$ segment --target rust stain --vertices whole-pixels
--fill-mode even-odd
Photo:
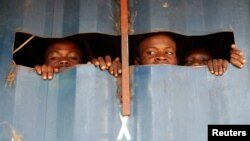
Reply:
[[[12,87],[14,83],[16,78],[16,74],[17,70],[16,65],[15,63],[12,63],[10,67],[10,70],[7,76],[6,80],[6,84],[10,89]]]
[[[164,3],[163,3],[162,7],[164,8],[168,8],[168,3],[166,2]]]
[[[7,82],[9,87],[12,87],[13,83],[15,79],[15,74],[12,72],[10,72],[7,77]]]
[[[108,18],[114,23],[116,31],[117,30],[120,34],[121,29],[120,31],[120,22],[116,22],[121,20],[120,19],[119,15],[117,19],[116,19],[112,11],[113,7],[111,3],[106,4],[108,5],[110,12],[110,16]],[[119,7],[120,3],[120,0],[114,0],[114,1]]]
[[[32,0],[25,0],[24,4],[26,5],[23,5],[27,8],[31,6],[32,2]]]
[[[133,12],[135,13],[128,12],[128,18],[129,16],[128,21],[129,19],[128,23],[129,21],[128,27],[128,31],[131,35],[132,34],[135,32],[134,29],[134,23],[137,16],[137,11]]]
[[[19,133],[17,132],[15,128],[13,128],[12,131],[12,141],[23,141],[23,136]]]
[[[0,139],[6,140],[10,140],[11,138],[11,141],[23,141],[23,135],[16,130],[9,122],[5,121],[0,123],[0,127],[3,129],[2,134],[2,138]]]

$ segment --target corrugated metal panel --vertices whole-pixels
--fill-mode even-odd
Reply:
[[[170,31],[186,35],[201,35],[224,31],[233,31],[238,29],[244,29],[249,21],[249,0],[190,0],[131,0],[130,3],[130,10],[131,14],[130,16],[131,22],[133,26],[132,34],[145,33],[149,32],[164,31]]]
[[[52,81],[41,81],[41,78],[27,68],[19,66],[16,72],[16,79],[12,87],[6,87],[12,94],[1,94],[0,105],[0,127],[8,131],[3,133],[8,134],[13,128],[18,134],[22,135],[25,141],[31,141],[35,140],[40,141],[83,141],[117,140],[121,131],[121,140],[127,140],[140,141],[165,140],[177,141],[181,140],[196,141],[207,140],[207,124],[250,124],[250,108],[249,106],[250,98],[248,85],[250,81],[246,69],[240,70],[230,67],[227,73],[221,77],[212,76],[205,67],[197,68],[191,68],[175,66],[137,66],[132,68],[132,74],[131,78],[132,86],[132,113],[128,120],[122,122],[119,116],[120,112],[120,106],[116,94],[117,90],[116,79],[106,72],[102,72],[98,69],[90,65],[79,65],[78,67],[60,74],[56,75]],[[128,135],[125,134],[123,126],[128,128]]]
[[[133,68],[132,84],[133,96],[133,115],[136,119],[136,136],[133,140],[142,141],[178,141],[182,140],[191,141],[207,141],[207,124],[250,124],[250,114],[249,116],[250,108],[249,104],[250,100],[249,79],[249,74],[246,69],[240,70],[230,66],[228,71],[221,77],[212,76],[208,71],[206,67],[195,68],[176,66],[156,66],[152,67],[148,66],[137,66]]]
[[[1,84],[0,88],[3,93],[10,93],[4,90],[4,86],[7,74],[10,68],[10,64],[12,59],[12,48],[14,43],[15,37],[15,32],[22,32],[31,34],[42,37],[63,37],[80,33],[103,33],[111,35],[119,35],[119,6],[116,1],[112,0],[44,0],[1,0],[0,3],[0,52],[0,76]]]
[[[131,26],[130,33],[132,35],[151,32],[164,31],[168,31],[184,35],[205,35],[225,31],[230,31],[234,32],[235,41],[239,48],[246,54],[247,58],[249,58],[250,48],[249,49],[250,41],[250,1],[248,0],[182,0],[130,0],[130,22]]]
[[[11,1],[5,2],[4,7],[5,11],[6,15],[7,23],[11,23],[2,26],[8,26],[12,28],[11,31],[16,31],[28,33],[43,37],[63,37],[80,33],[86,33],[95,32],[116,35],[120,34],[119,33],[117,26],[119,19],[119,5],[115,1],[111,0],[102,1],[96,0],[55,0],[51,1],[47,0],[22,0],[18,1]]]
[[[1,60],[5,60],[2,62],[9,64],[11,58],[11,49],[14,42],[14,36],[15,32],[22,32],[31,34],[42,37],[63,37],[80,33],[103,33],[113,35],[119,35],[119,6],[116,1],[112,0],[107,0],[103,1],[97,0],[17,0],[2,0],[0,6],[0,10],[1,14],[0,19],[0,30]],[[6,68],[6,65],[3,66]]]
[[[1,93],[0,106],[0,126],[4,126],[9,125],[10,129],[15,129],[19,134],[23,136],[23,140],[28,141],[75,141],[86,140],[99,141],[104,139],[111,140],[116,140],[121,124],[119,115],[120,111],[119,102],[116,95],[117,88],[116,85],[116,79],[106,72],[102,72],[91,65],[81,65],[76,68],[59,74],[51,81],[42,81],[42,78],[28,68],[19,66],[16,69],[16,80],[12,86],[5,88],[13,92],[10,94]]]

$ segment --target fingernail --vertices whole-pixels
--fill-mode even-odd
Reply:
[[[52,79],[52,76],[48,76],[48,79]]]
[[[103,71],[106,67],[105,66],[101,66],[101,68]]]
[[[246,60],[244,58],[243,63],[246,63]]]
[[[46,75],[45,77],[44,75],[43,79],[47,79]]]
[[[122,70],[118,70],[118,73],[121,74],[122,72]]]
[[[95,65],[99,66],[99,62],[95,62]]]
[[[113,74],[115,72],[111,71],[110,73]]]
[[[211,71],[212,74],[214,74],[214,71]]]
[[[107,62],[107,66],[111,66],[111,65],[110,61],[108,64]]]
[[[218,72],[215,72],[215,75],[218,75]]]
[[[119,76],[117,75],[119,74],[115,74],[115,77]]]

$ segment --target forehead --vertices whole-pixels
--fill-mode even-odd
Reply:
[[[47,49],[46,54],[47,54],[51,52],[54,52],[60,50],[65,50],[77,52],[80,52],[80,50],[74,43],[70,42],[58,42],[53,44]]]
[[[210,51],[202,48],[198,48],[198,49],[191,50],[191,51],[187,53],[186,58],[188,57],[195,56],[202,56],[212,58],[213,57]]]
[[[74,43],[70,42],[56,42],[58,43],[53,43],[48,49],[48,50],[55,49],[77,49],[76,45]]]
[[[139,45],[139,50],[144,50],[150,47],[156,47],[154,48],[161,47],[158,45],[163,45],[165,47],[172,48],[176,49],[176,44],[171,37],[170,37],[166,35],[160,34],[158,35],[153,35],[144,39]]]

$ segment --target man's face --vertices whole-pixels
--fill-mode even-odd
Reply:
[[[178,62],[176,54],[176,45],[174,41],[168,36],[161,34],[157,35],[154,35],[145,39],[140,43],[138,52],[139,54],[139,58],[137,58],[139,64],[143,65],[152,64],[171,64],[175,65],[179,63]]]
[[[200,49],[195,49],[189,52],[184,59],[184,60],[183,64],[186,66],[198,66],[207,65],[209,59],[210,60],[212,59],[212,55],[211,54],[208,50],[202,49],[198,48]]]
[[[70,42],[61,42],[53,44],[51,47],[49,47],[46,53],[46,64],[51,66],[55,68],[67,67],[71,67],[81,63],[81,52],[78,47],[74,44]]]

